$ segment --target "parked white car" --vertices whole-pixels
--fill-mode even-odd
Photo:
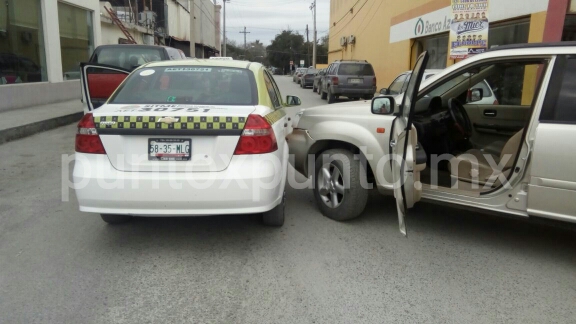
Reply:
[[[404,93],[413,71],[407,71],[402,73],[391,83],[389,87],[380,89],[378,95],[391,95],[396,96]],[[483,90],[483,95],[481,99],[475,101],[476,104],[491,105],[489,104],[498,105],[499,103],[491,87],[486,80],[482,80],[470,89],[478,88]],[[437,74],[443,71],[440,69],[426,69],[424,72],[423,80],[426,80],[436,74]],[[466,75],[462,75],[459,80],[458,77],[451,82],[456,83],[468,77]],[[449,84],[445,85],[449,87]]]
[[[524,44],[500,47],[464,60],[422,81],[428,57],[424,52],[418,60],[404,94],[398,97],[384,96],[374,98],[370,106],[361,102],[316,107],[299,112],[295,118],[294,131],[289,137],[290,152],[295,155],[294,166],[300,173],[312,177],[317,204],[325,216],[338,220],[350,219],[360,215],[365,207],[370,184],[384,194],[393,193],[396,198],[401,232],[407,234],[404,219],[408,209],[421,200],[517,216],[521,218],[540,217],[576,223],[576,165],[572,162],[576,157],[576,112],[574,108],[573,93],[576,82],[576,43],[556,44]],[[482,104],[483,89],[469,87],[485,79],[492,87],[500,105]]]

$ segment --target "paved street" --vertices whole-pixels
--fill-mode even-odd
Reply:
[[[385,322],[470,323],[506,322],[517,323],[567,323],[576,321],[576,231],[422,203],[408,215],[409,239],[400,236],[393,198],[372,194],[366,212],[358,219],[343,224],[324,218],[316,208],[311,191],[288,189],[287,222],[281,229],[263,227],[253,215],[185,218],[148,218],[117,226],[106,225],[98,215],[80,213],[72,191],[69,202],[61,202],[61,154],[73,154],[75,125],[70,125],[0,146],[0,322],[5,323],[293,323],[381,323]],[[299,95],[305,108],[324,103],[311,89],[300,89],[289,77],[276,76],[282,94]]]

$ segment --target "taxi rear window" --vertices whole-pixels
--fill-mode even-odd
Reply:
[[[223,105],[257,105],[257,94],[254,76],[249,69],[208,66],[171,66],[169,67],[160,67],[144,68],[136,71],[130,75],[109,102],[113,104],[154,104],[169,103]]]

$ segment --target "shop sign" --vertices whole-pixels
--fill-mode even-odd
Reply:
[[[488,16],[489,4],[489,0],[451,0],[452,17],[450,29],[449,50],[451,59],[462,59],[473,55],[482,53],[487,51],[489,22]]]

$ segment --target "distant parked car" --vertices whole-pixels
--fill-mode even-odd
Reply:
[[[312,89],[313,92],[318,92],[320,95],[320,91],[317,90],[320,89],[320,88],[322,77],[325,75],[326,69],[320,69],[316,74],[314,78]]]
[[[391,95],[393,96],[401,94],[405,92],[409,81],[413,71],[407,71],[402,73],[392,82],[388,88],[381,88],[378,95]],[[498,101],[494,92],[486,80],[481,81],[470,89],[483,89],[483,95],[481,100],[476,102],[476,104],[487,105],[499,105]],[[424,71],[423,80],[430,78],[430,77],[443,71],[444,70],[438,69],[428,69]],[[456,78],[455,81],[459,81]]]
[[[368,100],[373,98],[376,90],[376,77],[372,65],[365,60],[361,61],[345,60],[339,60],[330,64],[325,75],[322,79],[322,85],[320,89],[321,93],[322,99],[327,99],[329,104],[334,103],[339,96],[344,96],[356,100],[363,98]]]
[[[300,82],[300,78],[302,75],[302,73],[307,69],[305,68],[297,68],[293,75],[293,82],[297,83],[298,85]]]
[[[301,88],[305,88],[309,86],[313,86],[315,75],[319,71],[313,68],[308,68],[302,75],[300,78],[300,84]]]
[[[104,64],[121,68],[130,71],[139,66],[146,63],[155,61],[176,60],[180,60],[187,59],[186,55],[180,50],[175,48],[165,46],[145,45],[118,44],[116,45],[101,45],[96,48],[89,60],[90,63]]]

